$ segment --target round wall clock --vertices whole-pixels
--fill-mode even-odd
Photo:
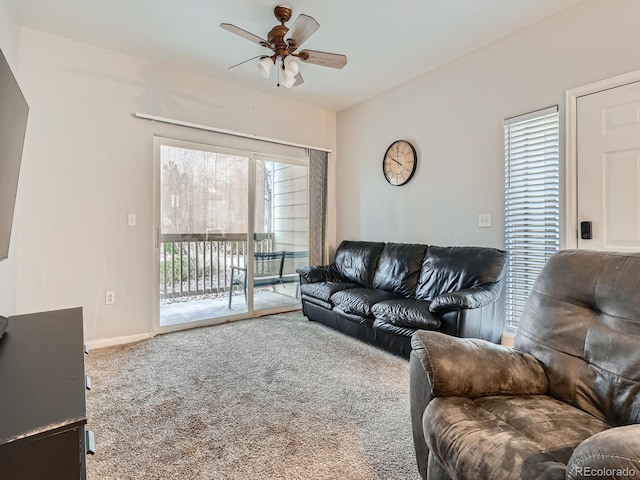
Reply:
[[[392,185],[398,186],[406,184],[411,179],[415,172],[417,164],[417,158],[416,151],[412,144],[404,140],[399,140],[392,143],[388,148],[383,159],[383,172],[386,180]]]

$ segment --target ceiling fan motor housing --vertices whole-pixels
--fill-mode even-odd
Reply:
[[[295,47],[291,50],[290,46],[284,38],[289,30],[289,28],[284,24],[291,19],[292,11],[290,7],[282,5],[274,7],[274,15],[282,23],[272,28],[267,37],[270,47],[276,56],[284,57],[291,53]]]
[[[269,33],[267,38],[270,45],[275,54],[281,56],[285,56],[289,54],[288,43],[283,39],[287,33],[289,29],[284,25],[278,25],[273,28]]]

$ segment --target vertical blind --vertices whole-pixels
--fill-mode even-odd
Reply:
[[[559,124],[558,107],[556,106],[505,120],[505,244],[509,257],[505,291],[505,305],[506,325],[508,330],[515,330],[531,289],[538,274],[549,257],[559,250],[560,241],[559,222]]]

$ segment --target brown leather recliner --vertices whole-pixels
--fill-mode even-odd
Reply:
[[[537,279],[520,321],[513,349],[476,339],[455,338],[435,332],[419,331],[413,335],[410,363],[411,410],[415,448],[420,473],[424,479],[525,479],[640,478],[640,255],[583,251],[562,251],[550,259]]]

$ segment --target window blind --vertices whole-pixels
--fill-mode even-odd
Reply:
[[[558,106],[506,119],[504,128],[505,136],[505,247],[509,256],[505,292],[505,304],[506,326],[508,330],[515,330],[536,277],[549,257],[559,250],[560,241],[559,222],[559,123]]]

